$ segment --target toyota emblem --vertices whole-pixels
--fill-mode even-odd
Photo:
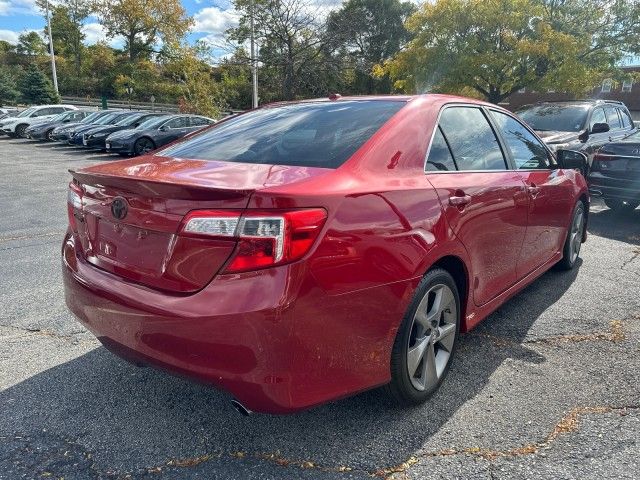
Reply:
[[[121,220],[125,218],[128,212],[128,205],[125,199],[121,197],[115,197],[111,204],[111,212],[114,218]]]

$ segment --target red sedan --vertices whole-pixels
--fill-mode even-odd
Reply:
[[[155,365],[217,386],[233,394],[238,409],[275,413],[293,412],[382,385],[401,405],[423,402],[439,387],[448,372],[458,338],[554,264],[573,268],[586,235],[589,200],[586,183],[580,171],[586,160],[580,152],[560,151],[553,155],[533,131],[504,109],[474,100],[442,95],[333,98],[267,106],[230,119],[151,155],[74,170],[68,193],[69,228],[62,249],[66,301],[70,309],[107,348],[134,362]]]

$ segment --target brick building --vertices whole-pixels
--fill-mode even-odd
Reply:
[[[616,84],[610,79],[605,79],[601,85],[596,86],[586,98],[623,101],[629,109],[634,121],[640,121],[640,82],[625,81]],[[544,101],[558,101],[573,100],[577,98],[573,95],[555,91],[539,92],[527,89],[523,89],[507,98],[501,105],[511,110],[516,110],[522,106]],[[640,57],[628,57],[622,66],[623,70],[631,72],[640,72]]]

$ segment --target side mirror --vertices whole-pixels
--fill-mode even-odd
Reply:
[[[560,149],[556,151],[556,155],[558,164],[560,168],[565,169],[576,169],[580,171],[583,175],[586,175],[588,160],[587,156],[583,153],[577,151]]]
[[[596,133],[604,133],[609,131],[610,130],[610,126],[606,123],[595,123],[592,127],[591,129],[591,133],[595,134]]]
[[[69,123],[70,121],[70,119],[67,119],[63,120],[63,123]]]

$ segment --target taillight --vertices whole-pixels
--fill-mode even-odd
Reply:
[[[288,211],[246,211],[242,213],[230,211],[193,211],[186,216],[181,227],[181,235],[226,238],[237,240],[238,244],[234,252],[223,270],[226,273],[252,270],[290,263],[301,258],[308,252],[318,236],[327,216],[325,209],[317,208]]]
[[[77,224],[75,214],[75,210],[82,210],[82,190],[79,186],[72,182],[69,186],[67,198],[67,207],[69,224],[72,230],[77,232]]]

